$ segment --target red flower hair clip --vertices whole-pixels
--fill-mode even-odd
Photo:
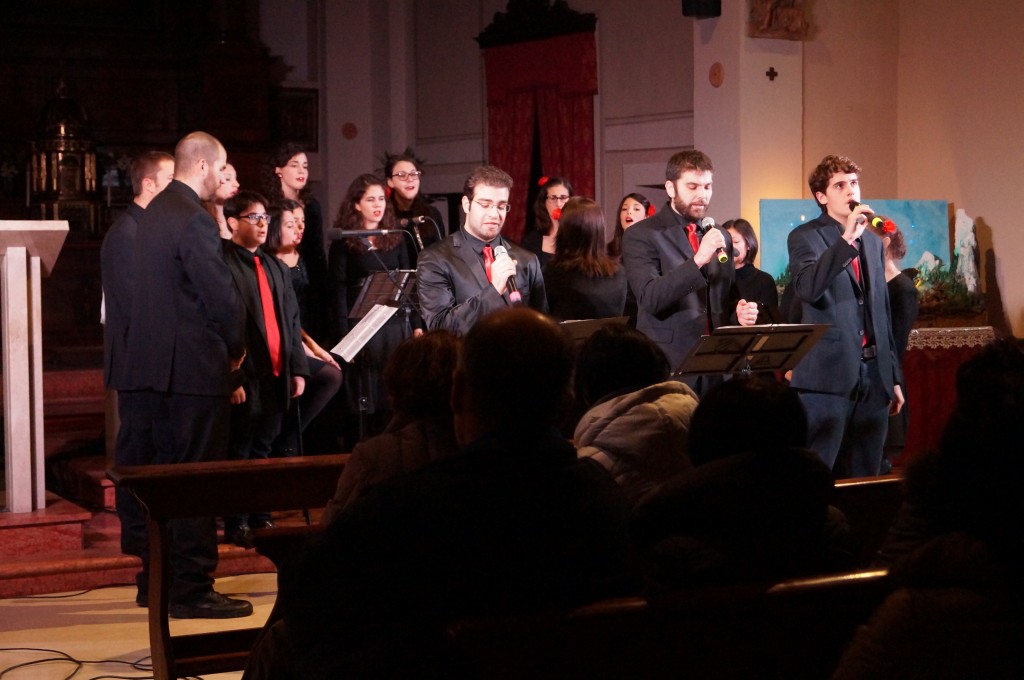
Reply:
[[[546,185],[549,181],[549,177],[547,176],[543,176],[539,178],[538,182],[538,186],[542,187]]]
[[[562,209],[560,208],[556,208],[552,211],[551,215],[552,219],[557,221],[561,219],[562,213]]]
[[[385,189],[385,194],[386,198],[390,198],[390,197],[392,193],[392,189],[391,188],[386,186]]]
[[[653,217],[656,213],[656,209],[654,205],[653,204],[648,206],[647,213],[647,217]]]
[[[883,231],[888,234],[893,233],[897,231],[897,226],[892,220],[886,219],[883,223]]]

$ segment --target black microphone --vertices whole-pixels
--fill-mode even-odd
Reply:
[[[878,229],[884,229],[884,220],[873,213],[868,213],[870,216],[869,221],[871,225]],[[849,207],[851,211],[860,205],[860,203],[856,201],[851,200],[849,203]]]
[[[522,301],[522,297],[518,290],[515,280],[514,274],[507,279],[507,287],[509,291],[509,298],[511,302],[518,303]],[[493,250],[495,257],[508,256],[507,249],[501,245],[497,245]]]
[[[392,234],[405,234],[404,230],[398,229],[385,230],[383,229],[375,230],[331,230],[329,235],[332,240],[344,238],[358,238],[370,236],[380,236]]]
[[[713,218],[709,217],[705,217],[700,222],[701,233],[704,235],[711,229],[715,227],[715,222]],[[719,247],[717,250],[717,258],[718,262],[723,264],[728,261],[728,255],[724,247]]]
[[[429,218],[425,216],[416,216],[408,218],[401,218],[399,221],[399,226],[404,228],[410,225],[420,225],[425,223]]]

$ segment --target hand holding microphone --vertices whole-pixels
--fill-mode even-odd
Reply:
[[[851,243],[858,238],[860,238],[868,222],[877,228],[882,229],[884,224],[884,220],[876,215],[868,205],[851,200],[849,206],[851,213],[847,220],[847,224],[844,233],[844,238]]]
[[[492,284],[499,294],[504,294],[508,289],[510,299],[514,304],[522,301],[515,279],[516,263],[508,254],[507,249],[501,245],[496,245],[493,250],[495,259],[491,266]]]
[[[703,266],[713,259],[717,259],[721,264],[728,261],[725,238],[720,230],[716,229],[714,219],[706,216],[700,222],[699,229],[703,235],[700,242],[699,248],[694,258],[699,266]]]

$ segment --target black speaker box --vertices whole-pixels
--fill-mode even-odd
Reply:
[[[684,16],[693,17],[700,19],[705,18],[719,17],[721,14],[721,0],[682,0],[682,11]]]

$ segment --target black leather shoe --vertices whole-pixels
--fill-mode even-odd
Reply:
[[[138,592],[135,601],[137,606],[140,607],[148,608],[148,594]]]
[[[169,617],[177,619],[193,619],[197,618],[216,619],[238,618],[251,615],[253,611],[252,603],[244,600],[228,598],[214,591],[212,591],[195,602],[184,604],[170,604],[168,610]]]
[[[244,548],[252,548],[253,544],[251,528],[248,523],[243,522],[235,526],[226,526],[224,534],[224,542],[234,544]]]
[[[261,520],[250,523],[251,530],[273,529],[276,525],[270,520]]]

